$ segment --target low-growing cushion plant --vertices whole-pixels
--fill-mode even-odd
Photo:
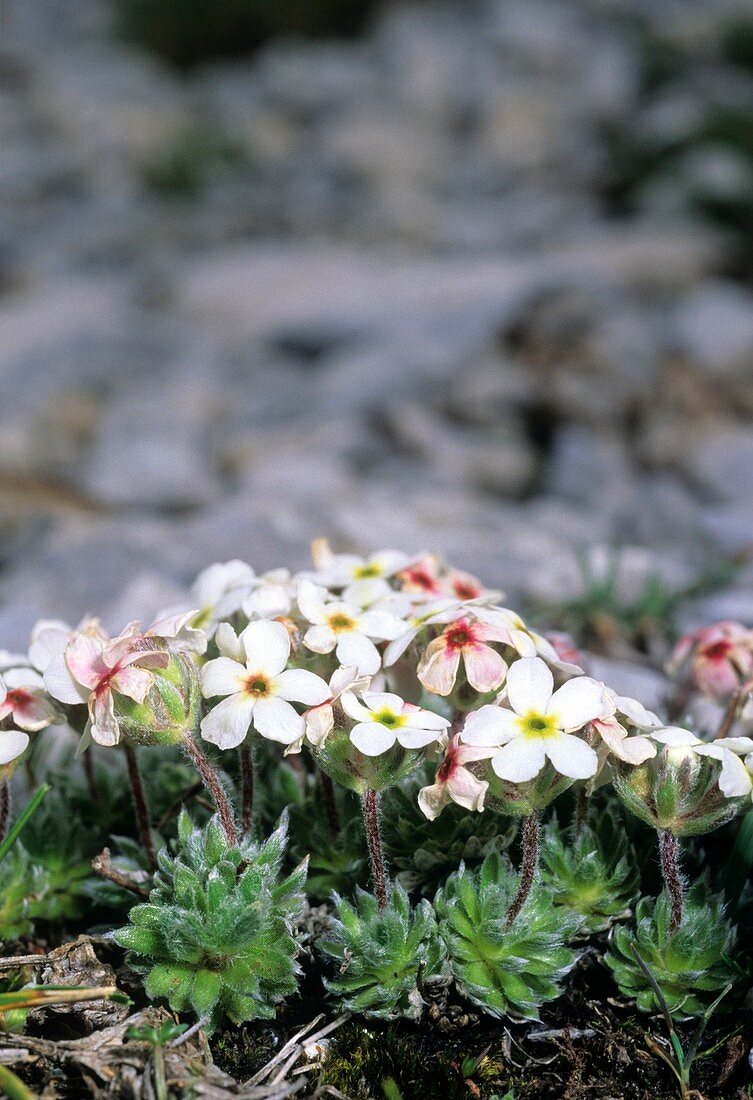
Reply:
[[[299,969],[296,959],[298,947],[294,932],[304,904],[305,862],[286,878],[279,878],[286,842],[287,820],[283,819],[274,834],[261,844],[246,840],[231,846],[216,817],[203,828],[195,828],[185,810],[180,817],[177,850],[172,856],[164,848],[159,854],[159,871],[147,903],[131,909],[129,925],[113,934],[117,942],[128,949],[130,966],[144,976],[146,993],[152,999],[165,999],[174,1011],[193,1011],[211,1031],[225,1017],[236,1023],[260,1017],[271,1018],[282,999],[296,991]]]
[[[445,948],[439,937],[434,912],[426,898],[412,908],[406,890],[397,882],[384,909],[380,909],[374,895],[357,889],[354,904],[335,896],[337,915],[319,948],[335,965],[335,976],[325,980],[326,989],[337,995],[340,1009],[386,1019],[401,1017],[419,1019],[425,1004],[421,991],[423,983],[443,979],[446,973]]]
[[[512,923],[508,924],[506,917],[518,889],[518,877],[508,860],[497,853],[491,853],[476,871],[461,867],[438,892],[435,901],[441,936],[446,946],[451,971],[457,987],[464,996],[492,1016],[537,1019],[540,1007],[560,995],[560,982],[574,964],[577,955],[566,944],[581,924],[578,916],[553,906],[547,892],[535,885]]]
[[[661,1006],[651,982],[636,958],[637,953],[657,984],[673,1018],[678,1021],[702,1016],[725,988],[740,988],[745,972],[736,959],[737,929],[726,917],[723,897],[710,892],[704,880],[698,880],[686,894],[681,925],[674,931],[670,930],[671,898],[665,889],[656,900],[646,896],[637,903],[635,926],[615,926],[611,932],[609,950],[605,959],[622,994],[634,1001],[641,1011],[651,1013],[661,1011]],[[724,998],[722,1008],[735,1000]]]

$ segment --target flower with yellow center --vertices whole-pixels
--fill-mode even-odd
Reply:
[[[303,637],[303,644],[313,652],[323,654],[334,651],[341,666],[355,666],[359,675],[374,675],[381,666],[381,656],[374,643],[394,639],[405,631],[405,623],[386,610],[371,609],[365,610],[344,600],[328,600],[326,590],[305,579],[298,586],[297,601],[302,615],[312,624]]]
[[[404,702],[400,697],[392,693],[364,692],[360,701],[354,693],[346,691],[341,698],[341,705],[346,714],[357,721],[350,733],[350,741],[366,756],[378,756],[388,751],[398,742],[404,749],[420,749],[445,740],[445,732],[450,725],[448,720],[435,713]]]
[[[586,676],[574,677],[555,691],[552,672],[540,657],[526,657],[515,662],[509,669],[506,686],[508,708],[489,704],[468,715],[461,738],[465,744],[500,748],[491,761],[493,770],[500,778],[512,782],[526,782],[539,774],[548,759],[558,772],[573,779],[584,779],[595,775],[599,763],[597,754],[586,742],[575,734],[593,720],[614,713],[614,704],[607,698],[603,685]]]
[[[293,706],[293,702],[314,706],[322,703],[331,695],[327,683],[310,671],[287,667],[291,646],[289,634],[282,623],[263,620],[251,622],[235,641],[246,662],[223,655],[206,663],[201,672],[202,694],[209,699],[225,696],[206,715],[200,724],[203,738],[223,748],[233,748],[243,741],[252,725],[261,736],[288,745],[303,737],[305,730],[305,719]]]

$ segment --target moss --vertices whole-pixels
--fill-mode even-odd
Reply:
[[[390,1088],[394,1096],[419,1097],[423,1100],[468,1100],[469,1090],[462,1073],[461,1059],[455,1060],[443,1051],[430,1051],[423,1049],[413,1036],[393,1026],[365,1028],[358,1024],[348,1024],[338,1032],[329,1049],[322,1068],[319,1085],[333,1087],[353,1100],[368,1100],[385,1095]]]

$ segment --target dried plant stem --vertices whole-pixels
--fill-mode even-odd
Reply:
[[[233,810],[218,774],[209,760],[192,736],[188,733],[183,740],[184,749],[199,773],[213,801],[229,843],[234,847],[237,843],[237,832]]]
[[[10,818],[11,802],[10,787],[7,779],[0,779],[0,842],[4,839],[6,834]]]
[[[130,743],[124,742],[124,749],[135,812],[139,840],[151,866],[156,866],[156,855],[152,837],[150,815],[147,797],[137,759],[136,750]]]
[[[534,882],[538,866],[539,855],[540,820],[537,812],[533,812],[524,818],[522,830],[522,858],[518,890],[507,913],[505,924],[506,928],[510,928],[523,907],[529,895]]]
[[[149,891],[126,874],[118,871],[111,865],[111,854],[109,848],[104,848],[102,852],[92,860],[92,868],[98,875],[145,899],[149,896]]]
[[[387,876],[383,853],[379,820],[379,797],[377,791],[368,789],[362,797],[362,806],[365,830],[378,909],[381,913],[386,909],[388,897],[387,882]]]
[[[244,741],[239,747],[239,753],[241,784],[241,832],[244,837],[251,831],[253,821],[254,795],[254,765],[253,750],[248,741]]]
[[[327,774],[320,770],[319,775],[323,803],[331,839],[336,840],[340,832],[340,821],[333,782]]]
[[[670,897],[671,905],[669,931],[674,932],[680,927],[683,915],[684,891],[679,862],[679,846],[677,837],[670,830],[661,830],[659,834],[660,859],[662,875]]]

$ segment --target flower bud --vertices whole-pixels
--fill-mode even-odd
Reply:
[[[744,797],[726,797],[720,789],[719,782],[722,765],[720,760],[696,752],[689,746],[670,745],[663,748],[655,757],[634,767],[616,758],[613,762],[615,789],[626,807],[639,819],[659,830],[669,830],[677,836],[698,835],[712,831],[729,821],[750,802]]]
[[[147,746],[176,744],[182,741],[185,735],[196,733],[201,715],[201,695],[197,666],[189,653],[171,653],[167,667],[151,671],[152,684],[141,704],[113,690],[114,709],[121,735],[135,744]]]

